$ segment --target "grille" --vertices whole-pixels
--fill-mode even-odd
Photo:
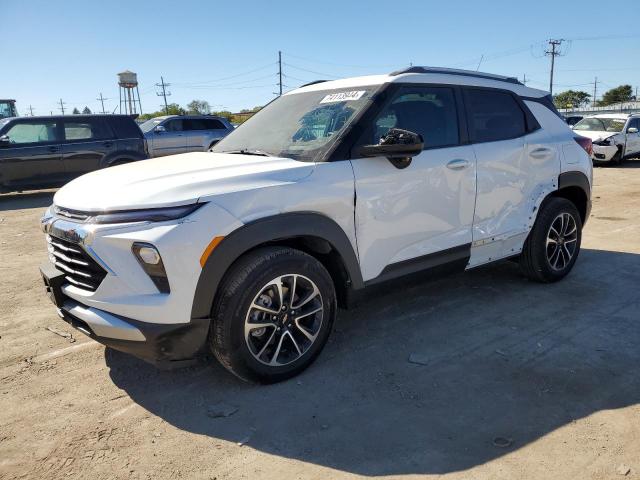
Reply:
[[[105,277],[107,272],[77,244],[47,234],[49,257],[56,267],[64,273],[67,281],[77,287],[86,290],[95,291]]]
[[[73,210],[66,209],[56,206],[54,208],[54,212],[56,215],[73,221],[82,222],[86,221],[89,217],[89,214]]]

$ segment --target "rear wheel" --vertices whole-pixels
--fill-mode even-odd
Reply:
[[[214,305],[212,315],[213,322],[209,342],[214,355],[227,369],[244,380],[271,383],[292,377],[310,365],[325,345],[337,310],[334,286],[330,276],[322,264],[309,255],[295,249],[279,247],[260,248],[241,258],[230,270],[224,279]]]
[[[524,245],[520,260],[521,271],[529,278],[541,282],[553,282],[561,279],[569,273],[575,263],[580,250],[581,241],[582,223],[579,212],[573,203],[563,198],[551,198],[544,202],[533,227]]]

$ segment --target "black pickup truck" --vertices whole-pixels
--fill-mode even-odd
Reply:
[[[98,169],[148,158],[145,140],[140,129],[131,117],[123,115],[74,115],[70,116],[17,117],[0,119],[0,191],[18,191],[38,188],[59,186],[80,175]]]

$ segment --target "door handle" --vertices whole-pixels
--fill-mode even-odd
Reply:
[[[461,170],[467,168],[470,164],[470,162],[464,159],[455,159],[450,161],[446,164],[447,168],[454,170]]]
[[[113,142],[108,141],[103,143],[103,146],[108,148],[112,146],[113,144]]]
[[[551,155],[552,151],[551,149],[543,147],[535,149],[531,151],[529,155],[534,158],[538,159],[542,159]]]
[[[59,151],[59,147],[55,146],[50,146],[49,148],[48,146],[48,151],[52,153],[54,153]]]

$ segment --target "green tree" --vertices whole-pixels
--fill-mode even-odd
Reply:
[[[146,120],[157,117],[167,115],[183,115],[187,113],[185,109],[181,108],[179,104],[175,103],[172,103],[167,106],[168,113],[163,109],[158,111],[146,113],[137,117],[141,120]]]
[[[212,111],[208,102],[203,100],[192,100],[187,106],[187,110],[189,114],[199,114],[204,115],[208,114]]]
[[[92,113],[90,109],[86,106],[85,106],[82,112],[84,114],[90,114]]]
[[[591,95],[586,92],[582,91],[578,91],[568,90],[553,96],[554,103],[557,108],[578,108],[586,105],[591,97]]]
[[[80,114],[80,110],[79,112],[78,108],[74,108],[72,112],[72,114],[76,115]]]
[[[611,89],[604,93],[601,100],[598,103],[599,106],[605,106],[613,104],[631,101],[633,100],[633,91],[631,85],[622,85]]]

